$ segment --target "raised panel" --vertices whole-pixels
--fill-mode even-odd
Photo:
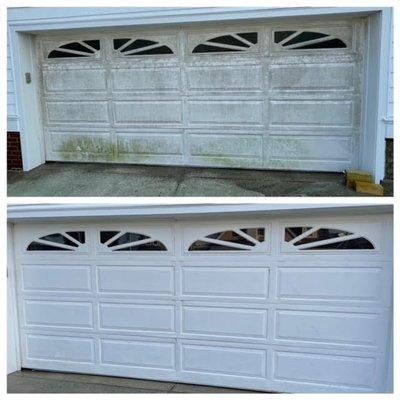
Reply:
[[[106,78],[106,70],[84,69],[61,69],[59,70],[47,70],[43,71],[44,84],[46,92],[95,92],[104,91],[107,89]]]
[[[278,269],[278,291],[277,295],[279,299],[292,300],[311,300],[334,301],[359,301],[364,302],[368,301],[379,302],[382,296],[382,270],[379,268],[362,268],[358,267],[346,268],[325,267],[321,268],[286,267]]]
[[[113,86],[114,91],[132,91],[132,90],[153,92],[154,91],[166,91],[171,90],[175,91],[180,89],[180,68],[176,67],[165,68],[132,68],[128,69],[120,68],[111,70]]]
[[[188,118],[189,123],[193,125],[204,124],[229,125],[262,125],[262,101],[256,101],[244,100],[240,101],[230,100],[189,100],[187,104]]]
[[[223,135],[207,134],[203,135],[195,134],[191,134],[189,142],[189,151],[192,156],[226,157],[244,157],[257,158],[262,156],[262,137],[253,135]]]
[[[280,341],[291,342],[295,344],[302,342],[313,343],[314,346],[320,344],[355,346],[364,346],[376,349],[379,347],[379,341],[385,322],[381,315],[374,313],[361,312],[317,311],[291,310],[282,310],[278,309],[276,312],[276,330],[275,337]]]
[[[205,267],[182,267],[182,295],[187,296],[199,296],[224,298],[222,297],[237,298],[268,299],[269,268],[253,268]]]
[[[183,138],[181,134],[166,134],[162,135],[154,134],[129,134],[117,133],[118,152],[124,154],[161,154],[166,155],[183,154]]]
[[[223,346],[182,344],[182,372],[194,372],[212,374],[231,375],[241,377],[254,377],[261,378],[265,377],[266,371],[266,351],[261,349],[251,349]]]
[[[150,341],[132,340],[101,339],[100,344],[101,364],[116,365],[131,367],[156,368],[159,369],[175,369],[175,345],[172,343]]]
[[[250,309],[232,308],[216,307],[184,306],[182,309],[182,332],[185,334],[190,334],[210,336],[218,336],[235,337],[243,339],[267,339],[267,310],[259,309]]]
[[[30,264],[22,266],[22,288],[26,291],[55,291],[78,292],[89,292],[91,289],[91,283],[90,266],[86,265],[38,265]]]
[[[94,343],[93,338],[55,336],[36,334],[28,334],[26,336],[26,357],[29,359],[47,360],[51,362],[56,361],[83,363],[94,363]]]
[[[223,65],[221,66],[210,66],[188,67],[186,72],[187,76],[187,83],[189,90],[199,90],[232,91],[236,90],[261,91],[262,89],[262,66],[235,66]]]
[[[51,101],[53,102],[47,101],[46,105],[48,120],[51,123],[104,123],[109,121],[108,115],[108,109],[107,102],[103,101]]]
[[[45,300],[25,300],[24,304],[25,322],[27,326],[50,326],[57,327],[90,328],[93,326],[92,313],[92,303],[86,302],[77,302]]]
[[[351,160],[353,154],[352,137],[328,137],[286,136],[280,135],[282,136],[271,136],[271,141],[270,145],[271,151],[271,158],[275,159],[292,160],[322,160],[325,162],[329,160],[340,161],[344,161]]]
[[[146,124],[157,123],[165,123],[169,124],[174,123],[180,123],[182,120],[182,109],[180,100],[156,101],[140,100],[142,101],[118,101],[114,102],[115,116],[116,123],[142,123]]]
[[[107,303],[99,303],[99,309],[100,329],[128,330],[146,332],[166,332],[170,333],[174,331],[175,327],[174,312],[175,310],[173,305],[147,304],[129,304]]]
[[[111,143],[111,137],[109,132],[97,132],[92,130],[92,129],[76,131],[72,132],[65,131],[54,131],[50,129],[49,131],[51,142],[51,150],[54,152],[73,153],[75,157],[79,158],[81,156],[88,156],[88,154],[101,154],[107,157],[113,154],[113,147]]]
[[[271,81],[270,85],[272,89],[281,90],[354,90],[354,69],[353,65],[343,64],[320,64],[302,65],[296,64],[294,65],[272,65],[270,71]]]
[[[372,357],[366,357],[348,356],[331,354],[313,354],[284,351],[275,351],[274,356],[274,367],[273,376],[275,380],[283,380],[289,382],[300,382],[304,383],[346,387],[351,388],[372,388],[374,384],[374,378],[376,367],[376,359]]]
[[[98,289],[100,293],[118,293],[139,294],[143,296],[162,295],[167,295],[172,296],[174,292],[174,271],[173,267],[154,267],[148,266],[144,267],[136,266],[98,266]]]
[[[303,100],[299,101],[295,100],[272,100],[270,103],[270,126],[305,126],[328,127],[351,127],[353,119],[353,105],[352,101]]]

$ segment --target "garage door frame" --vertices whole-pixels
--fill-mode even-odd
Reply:
[[[391,369],[390,364],[390,360],[388,356],[386,361],[388,366],[388,377],[387,377],[389,381],[387,383],[388,390],[390,390],[390,373]],[[375,216],[372,216],[372,219],[370,215],[366,218],[369,220],[375,220],[380,218],[378,214],[375,218]],[[290,219],[299,221],[300,219],[294,215],[294,216]],[[305,217],[302,217],[301,220],[305,222],[308,220],[303,218]],[[390,345],[388,345],[388,352],[390,352]],[[350,217],[347,219],[351,221],[353,219]],[[339,258],[342,258],[343,260],[347,258],[345,256],[343,259],[343,256]],[[313,217],[313,221],[314,219],[318,219],[318,217]],[[388,337],[388,344],[390,344],[390,340]],[[260,219],[258,218],[254,220],[256,221]],[[358,218],[354,219],[357,220],[358,220]],[[184,222],[181,224],[185,224]],[[387,228],[390,229],[390,227]],[[207,381],[203,382],[206,383],[206,382]]]
[[[384,156],[385,124],[382,118],[382,111],[386,106],[385,88],[387,84],[385,74],[389,60],[388,53],[388,38],[390,34],[390,8],[354,8],[350,9],[342,8],[340,9],[320,9],[286,12],[282,15],[277,12],[265,10],[250,11],[239,16],[230,16],[227,11],[214,15],[210,12],[208,20],[252,19],[267,18],[272,16],[287,17],[294,15],[327,15],[331,14],[348,15],[369,15],[368,31],[370,39],[368,43],[368,65],[365,83],[365,98],[370,100],[366,106],[364,124],[366,128],[363,142],[361,144],[361,162],[360,167],[372,171],[376,182],[384,178]],[[55,27],[54,23],[44,24],[35,20],[15,21],[9,21],[10,46],[15,70],[17,101],[20,118],[21,141],[24,169],[29,170],[45,162],[44,152],[43,131],[42,121],[36,117],[40,114],[40,101],[38,93],[37,79],[39,75],[35,65],[34,54],[33,35],[38,32],[50,32],[55,29],[67,28],[69,21],[57,19]],[[108,20],[104,18],[95,21],[89,18],[74,24],[75,28],[110,26],[116,24],[115,19]],[[183,23],[197,20],[192,16],[169,16],[168,22]],[[33,82],[29,85],[25,83],[25,71],[31,71]],[[131,21],[123,20],[122,26],[134,26]],[[204,16],[196,21],[204,20]]]

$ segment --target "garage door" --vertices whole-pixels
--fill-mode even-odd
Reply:
[[[249,219],[145,223],[17,225],[15,233],[19,316],[22,366],[28,368],[89,373],[287,392],[376,392],[384,389],[387,371],[387,344],[391,321],[391,264],[390,221],[383,216],[370,215],[358,218],[280,219]]]
[[[42,94],[47,160],[179,165],[197,166],[340,171],[358,166],[361,117],[361,95],[364,46],[364,21],[359,19],[302,22],[297,21],[242,25],[214,25],[198,28],[132,30],[109,33],[99,32],[38,38],[38,52],[42,75]]]

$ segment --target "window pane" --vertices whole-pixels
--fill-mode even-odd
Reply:
[[[36,242],[31,242],[33,243],[30,243],[27,249],[29,251],[73,251],[70,249],[66,249],[48,245]]]
[[[76,231],[72,232],[66,232],[68,235],[72,237],[76,240],[83,244],[84,242],[85,244],[85,232],[81,231]]]
[[[241,231],[252,237],[257,240],[257,241],[262,242],[265,240],[265,229],[263,228],[244,228],[246,229],[241,229]]]
[[[100,242],[103,244],[113,237],[119,233],[121,232],[119,231],[101,231],[100,234]]]
[[[351,235],[349,234],[353,234],[350,232],[334,229],[329,229],[324,228],[322,229],[316,230],[318,231],[312,233],[308,236],[302,239],[295,243],[295,246],[303,244],[317,242],[323,240],[331,239]]]
[[[287,227],[289,228],[285,228],[285,241],[288,242],[289,242],[298,236],[311,229],[311,227]]]
[[[360,238],[356,239],[353,239],[345,241],[313,247],[307,250],[327,250],[331,249],[342,250],[365,249],[374,249],[374,247],[371,242],[364,238]]]
[[[121,249],[114,250],[117,251],[165,251],[167,250],[165,246],[160,242],[159,241],[155,241],[153,242],[147,243],[136,246],[132,246]]]
[[[136,233],[127,232],[122,235],[122,236],[111,242],[108,246],[109,247],[135,242],[141,240],[147,239],[150,237],[148,236]]]
[[[217,239],[218,240],[247,245],[251,246],[255,246],[256,245],[252,242],[237,234],[236,232],[232,231],[222,231],[224,232],[220,232],[212,234],[207,236],[207,238]]]
[[[218,244],[210,243],[199,240],[195,242],[190,246],[189,251],[233,251],[242,250],[246,251],[248,249],[240,249],[222,245]]]
[[[79,247],[78,246],[75,242],[73,242],[69,239],[59,233],[55,233],[57,234],[52,234],[41,237],[40,239],[45,240],[56,243],[59,243],[75,247]]]

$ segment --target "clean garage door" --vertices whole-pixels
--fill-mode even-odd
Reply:
[[[42,83],[41,90],[47,161],[97,161],[102,162],[251,168],[341,171],[359,165],[359,144],[361,135],[361,98],[364,55],[364,19],[348,19],[307,22],[297,21],[242,25],[211,25],[198,28],[171,28],[164,30],[135,30],[107,33],[103,31],[70,35],[38,37],[37,44]]]
[[[387,370],[388,336],[391,324],[391,264],[390,221],[384,216],[370,215],[354,218],[263,219],[209,220],[180,222],[17,225],[15,231],[18,301],[22,366],[28,368],[78,372],[285,392],[375,392],[384,390]]]

